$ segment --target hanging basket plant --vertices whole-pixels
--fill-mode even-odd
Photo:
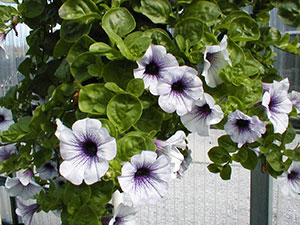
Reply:
[[[25,0],[17,3],[17,8],[1,5],[0,31],[4,40],[7,33],[13,30],[17,33],[17,23],[24,23],[32,29],[26,40],[29,47],[25,59],[17,69],[23,76],[20,83],[10,89],[4,97],[0,98],[0,173],[8,176],[1,180],[10,195],[18,197],[17,215],[22,216],[26,225],[31,223],[32,214],[37,211],[56,212],[64,225],[89,224],[132,224],[136,213],[143,205],[155,203],[163,198],[168,191],[168,182],[182,177],[192,160],[186,136],[193,131],[202,136],[209,136],[211,128],[224,130],[224,134],[217,139],[218,145],[206,151],[211,161],[208,167],[209,172],[219,173],[222,179],[230,179],[232,162],[238,162],[246,169],[253,170],[260,161],[261,169],[275,178],[279,176],[286,178],[285,193],[300,194],[299,179],[299,169],[300,151],[298,146],[291,150],[285,146],[294,140],[296,133],[289,118],[298,119],[300,107],[300,93],[295,91],[289,92],[289,79],[283,79],[274,66],[274,47],[300,56],[298,39],[291,41],[289,36],[268,25],[270,11],[275,7],[282,22],[291,26],[299,27],[299,4],[289,4],[295,1],[247,1],[213,0],[209,1],[185,0],[180,1],[154,0],[69,0],[65,1]],[[37,201],[28,207],[21,201],[33,198]],[[124,194],[129,195],[125,202]]]

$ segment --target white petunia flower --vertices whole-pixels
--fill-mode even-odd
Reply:
[[[144,205],[148,203],[155,203],[163,197],[167,193],[168,187],[168,182],[171,178],[171,174],[172,172],[170,164],[167,158],[163,154],[157,158],[157,153],[150,151],[142,151],[142,154],[137,154],[131,157],[131,162],[127,162],[123,165],[122,170],[122,174],[118,178],[118,180],[122,190],[126,193],[128,193],[135,207]]]
[[[292,92],[288,94],[288,97],[290,101],[291,101],[293,106],[296,108],[297,112],[298,115],[300,112],[300,93],[296,91],[293,90]]]
[[[108,132],[107,129],[103,128],[100,120],[87,118],[75,122],[72,127],[72,130],[63,125],[61,121],[57,118],[57,129],[55,133],[60,142],[60,154],[64,161],[61,164],[59,170],[60,174],[75,185],[80,185],[83,180],[89,185],[101,180],[101,177],[107,172],[109,165],[108,161],[113,159],[116,155],[117,148],[115,138],[111,137]]]
[[[239,147],[246,143],[250,143],[254,142],[258,139],[265,133],[266,129],[266,125],[264,122],[260,121],[258,117],[256,116],[249,117],[249,116],[245,114],[238,110],[236,110],[236,111],[228,115],[228,120],[224,126],[224,130],[225,130],[227,134],[229,134],[232,140],[233,141],[237,143]]]
[[[220,45],[206,46],[206,49],[204,53],[204,68],[202,74],[205,78],[206,83],[209,87],[214,88],[218,85],[222,83],[222,81],[218,75],[218,71],[221,69],[225,68],[227,64],[231,65],[231,61],[229,57],[229,53],[227,49],[227,36],[225,35],[219,44]]]
[[[262,101],[262,105],[265,109],[265,111],[268,117],[273,125],[275,134],[276,133],[280,133],[280,134],[284,133],[288,126],[289,120],[288,114],[292,111],[292,102],[289,100],[287,90],[288,92],[289,84],[288,79],[285,79],[279,82],[277,81],[274,81],[269,89],[269,90],[264,93]]]
[[[190,149],[188,151],[187,149],[186,156],[185,154],[184,159],[180,166],[180,168],[177,172],[177,178],[182,178],[183,176],[183,175],[188,168],[192,162],[192,160],[191,153],[192,153]]]
[[[165,155],[168,159],[171,165],[173,174],[171,178],[176,178],[177,176],[177,172],[180,170],[182,162],[184,161],[184,157],[180,151],[179,150],[179,149],[183,150],[187,147],[186,140],[186,136],[184,132],[180,130],[175,133],[175,134],[165,141],[159,140],[153,140],[153,141],[156,146],[156,152],[158,155]]]
[[[223,119],[224,115],[222,110],[220,106],[219,105],[215,105],[215,101],[212,96],[206,93],[204,93],[201,99],[195,101],[195,102],[191,111],[181,117],[181,121],[186,128],[190,131],[192,132],[196,132],[201,136],[205,136],[209,135],[209,133],[210,125],[217,124]]]
[[[18,198],[16,198],[17,204],[17,209],[15,211],[18,216],[21,217],[24,223],[24,225],[30,225],[32,221],[32,218],[35,212],[38,210],[39,206],[38,204],[34,203],[35,204],[26,205],[21,202]]]
[[[137,69],[134,69],[134,78],[142,78],[144,81],[145,88],[149,88],[150,92],[154,95],[157,95],[157,84],[160,79],[165,76],[166,72],[174,70],[173,66],[174,67],[179,67],[178,63],[175,57],[171,54],[166,52],[165,47],[160,45],[150,45],[145,54],[141,59],[137,61],[138,67]]]
[[[57,163],[54,161],[50,161],[45,163],[41,166],[41,167],[37,169],[38,174],[39,172],[39,177],[44,180],[52,179],[53,178],[58,176]]]
[[[27,170],[22,176],[13,178],[7,177],[5,184],[5,187],[9,195],[14,197],[17,196],[25,200],[27,200],[33,197],[34,195],[39,193],[42,189],[42,187],[33,180],[31,171]]]
[[[11,157],[13,153],[17,152],[16,151],[16,147],[15,144],[11,144],[4,146],[0,147],[0,162],[1,162]]]
[[[203,93],[203,89],[201,79],[196,75],[198,74],[196,70],[190,67],[186,66],[181,66],[174,69],[167,74],[163,79],[158,82],[157,86],[157,90],[159,97],[158,101],[159,105],[164,111],[168,113],[172,113],[175,111],[180,116],[184,115],[192,109],[193,102],[201,97]]]
[[[281,191],[282,191],[284,195],[291,196],[296,196],[300,194],[300,162],[293,161],[289,168],[287,172],[285,172],[279,177],[277,177],[283,181],[283,186],[282,184]]]
[[[3,107],[0,107],[0,129],[2,132],[6,130],[10,127],[10,125],[14,123],[13,118],[11,111]]]

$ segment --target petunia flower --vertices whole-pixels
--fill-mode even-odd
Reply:
[[[157,84],[160,79],[169,71],[175,70],[173,67],[178,67],[179,65],[175,57],[171,54],[166,52],[165,47],[160,45],[150,45],[145,54],[141,59],[137,61],[138,67],[137,69],[134,69],[134,78],[141,78],[144,80],[144,84],[145,88],[149,88],[150,92],[154,95],[157,95]]]
[[[292,92],[288,94],[288,97],[292,104],[296,109],[297,110],[297,114],[299,114],[300,112],[300,93],[296,91],[293,90]]]
[[[113,211],[113,217],[111,217],[108,224],[111,225],[135,225],[135,216],[137,212],[136,208],[129,206],[124,204],[124,196],[123,198],[124,193],[120,193],[118,190],[114,192],[112,196],[112,203],[114,208]]]
[[[275,134],[276,133],[280,133],[280,134],[284,133],[288,126],[289,120],[288,114],[292,111],[292,102],[289,100],[287,91],[289,86],[288,79],[285,79],[281,81],[280,82],[276,81],[273,82],[269,90],[264,93],[262,100],[262,105],[265,109],[265,111],[268,117],[273,125]]]
[[[56,186],[56,188],[59,188],[63,186],[67,181],[61,176],[60,176],[56,178],[55,178],[54,182]]]
[[[41,167],[37,169],[38,174],[39,172],[39,177],[44,180],[52,179],[53,178],[57,176],[58,176],[57,163],[54,161],[51,161],[44,163]]]
[[[55,133],[60,142],[60,154],[64,161],[60,165],[59,172],[64,178],[76,185],[80,185],[83,180],[89,185],[101,180],[101,177],[107,172],[109,165],[108,161],[113,159],[116,155],[117,148],[115,138],[111,137],[108,132],[107,129],[103,128],[100,120],[87,118],[75,122],[72,126],[72,130],[62,124],[62,122],[58,119],[56,120],[57,124],[57,129]]]
[[[184,160],[182,162],[180,166],[180,168],[177,172],[177,178],[182,178],[185,172],[189,167],[192,162],[191,152],[190,148],[189,150],[187,150],[185,157],[184,155]]]
[[[10,144],[8,145],[7,145],[0,147],[0,162],[1,162],[11,157],[13,153],[17,152],[16,151],[16,147],[15,144]]]
[[[258,139],[264,134],[266,130],[266,126],[265,122],[260,121],[258,117],[256,116],[249,117],[249,116],[245,114],[238,110],[237,110],[232,113],[228,115],[228,120],[224,126],[224,128],[227,134],[229,134],[232,140],[237,143],[239,147],[246,143],[250,143],[254,142]]]
[[[180,130],[175,133],[175,134],[165,141],[159,140],[153,140],[153,141],[156,146],[156,152],[158,156],[163,155],[165,155],[168,159],[171,165],[172,170],[173,174],[172,173],[172,178],[176,178],[177,176],[177,172],[180,170],[182,162],[184,161],[184,157],[180,151],[179,150],[179,149],[183,150],[187,147],[186,140],[186,136],[184,132]]]
[[[196,132],[201,136],[205,136],[209,135],[209,133],[210,125],[217,124],[223,119],[224,115],[222,110],[220,106],[219,105],[215,105],[215,101],[212,96],[206,93],[204,93],[201,99],[195,101],[191,111],[184,115],[180,117],[183,124],[188,130],[192,132]]]
[[[133,203],[134,208],[135,207],[144,205],[148,203],[154,203],[161,199],[167,192],[168,188],[168,182],[171,178],[171,174],[172,172],[170,164],[167,158],[163,154],[157,158],[157,153],[150,151],[142,151],[142,154],[137,154],[131,157],[131,162],[127,162],[123,165],[122,170],[122,174],[118,178],[119,183],[122,190],[126,193],[128,193]]]
[[[168,113],[172,113],[175,111],[180,116],[184,115],[192,109],[193,102],[201,97],[203,93],[203,89],[201,79],[196,75],[198,74],[196,70],[190,67],[186,66],[181,66],[174,69],[166,75],[163,79],[158,82],[157,87],[157,91],[159,96],[158,103],[163,110]]]
[[[0,107],[0,129],[2,132],[8,129],[10,125],[14,123],[11,111],[3,107]]]
[[[18,198],[16,198],[17,204],[17,209],[15,211],[18,216],[21,217],[24,223],[24,225],[29,225],[31,224],[34,213],[38,210],[39,206],[38,204],[34,203],[35,204],[26,205],[21,202]]]
[[[209,87],[214,88],[218,85],[222,83],[222,81],[218,75],[218,71],[221,69],[225,68],[227,64],[231,65],[231,61],[229,57],[229,53],[227,49],[227,36],[225,35],[219,44],[220,45],[206,46],[206,50],[204,52],[204,66],[202,74],[205,78],[205,82]]]
[[[281,190],[284,195],[291,196],[295,196],[300,194],[300,162],[293,161],[289,168],[287,172],[284,172],[281,176],[277,177],[283,181],[283,186],[282,184]]]
[[[5,187],[9,195],[14,197],[17,196],[25,200],[27,200],[33,197],[34,195],[39,193],[42,189],[42,187],[33,180],[31,171],[27,170],[26,172],[19,177],[15,177],[13,178],[7,177],[5,184]]]

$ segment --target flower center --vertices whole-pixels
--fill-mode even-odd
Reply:
[[[248,129],[249,127],[249,120],[238,119],[236,123],[236,124],[239,128],[240,129],[245,130],[243,129]]]
[[[271,97],[270,104],[269,102],[269,107],[270,111],[275,112],[277,112],[277,109],[276,108],[279,102],[278,101],[275,97]]]
[[[43,166],[48,170],[50,170],[54,169],[54,167],[51,163],[47,163]]]
[[[213,53],[207,53],[206,56],[207,61],[209,61],[211,63],[213,61],[214,57],[215,54]]]
[[[181,93],[185,90],[185,85],[183,81],[181,80],[178,81],[172,84],[171,88],[173,89],[171,90]]]
[[[198,106],[198,112],[199,114],[204,116],[204,117],[208,116],[211,112],[211,110],[208,104],[207,103],[202,106]]]
[[[150,174],[150,170],[147,168],[141,167],[143,168],[139,168],[136,172],[134,176],[136,178],[146,177]]]
[[[2,115],[0,115],[0,122],[3,122],[5,119],[6,118]]]
[[[154,62],[153,61],[151,62],[147,65],[146,66],[145,73],[157,76],[159,73],[159,69],[158,65]]]
[[[288,175],[288,180],[295,180],[293,179],[297,178],[298,174],[296,171],[291,171]]]
[[[93,141],[89,140],[87,141],[83,144],[83,146],[84,150],[87,155],[91,156],[95,156],[97,152],[98,149],[96,144]]]

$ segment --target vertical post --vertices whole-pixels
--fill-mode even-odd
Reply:
[[[273,211],[272,202],[272,196],[273,192],[272,187],[272,180],[270,176],[261,172],[261,165],[259,162],[255,170],[251,171],[251,184],[250,207],[250,225],[271,225],[272,223],[272,209]]]

